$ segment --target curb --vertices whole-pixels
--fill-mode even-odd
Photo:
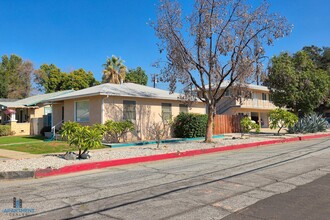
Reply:
[[[0,180],[4,180],[17,179],[34,178],[35,176],[35,171],[9,171],[5,172],[0,172]]]
[[[189,157],[199,155],[219,152],[236,150],[276,144],[292,142],[308,140],[313,139],[326,137],[330,137],[330,134],[320,134],[316,135],[312,135],[302,136],[285,139],[264,141],[233,145],[229,146],[222,147],[218,147],[206,149],[193,150],[181,152],[161,154],[155,155],[138,157],[105,161],[93,162],[78,164],[70,165],[62,167],[58,169],[47,168],[45,169],[38,169],[34,171],[16,171],[0,172],[0,180],[20,179],[27,178],[40,178],[53,176],[67,174],[77,172],[104,168],[124,165],[147,162],[164,160],[168,159],[172,159],[184,157]]]
[[[147,156],[137,157],[133,158],[121,159],[106,161],[93,162],[80,164],[76,164],[67,166],[57,169],[48,168],[44,169],[36,169],[34,177],[39,178],[72,173],[77,172],[104,168],[131,164],[171,159],[194,156],[204,154],[242,149],[275,144],[285,143],[299,141],[307,140],[326,137],[330,137],[330,134],[320,134],[318,135],[313,135],[303,136],[285,139],[265,141],[234,145],[222,147],[218,147],[206,149],[193,150],[182,152],[162,154]]]

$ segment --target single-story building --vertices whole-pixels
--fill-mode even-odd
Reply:
[[[102,124],[109,120],[117,121],[130,120],[135,124],[135,130],[133,134],[132,140],[141,140],[149,138],[148,131],[152,123],[162,121],[161,114],[168,118],[173,118],[181,112],[188,112],[205,114],[205,105],[201,102],[196,102],[190,108],[179,100],[180,93],[169,94],[169,91],[159,89],[132,83],[115,84],[107,83],[54,97],[47,100],[51,103],[53,116],[52,123],[57,129],[61,126],[62,122],[73,121],[81,123],[83,125],[92,125],[98,123]]]
[[[18,100],[4,100],[0,101],[0,108],[1,122],[0,124],[4,125],[6,124],[11,126],[11,131],[16,135],[39,135],[42,128],[46,126],[51,126],[51,116],[52,110],[47,100],[54,97],[72,92],[74,90],[64,91],[51,93],[32,96],[24,99]]]

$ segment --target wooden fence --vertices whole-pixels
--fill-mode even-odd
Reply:
[[[214,126],[213,133],[214,135],[228,133],[239,133],[241,130],[240,121],[243,116],[235,115],[215,115],[214,122]]]

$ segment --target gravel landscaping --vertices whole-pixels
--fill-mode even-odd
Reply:
[[[157,149],[156,145],[149,145],[129,147],[117,148],[115,149],[107,148],[96,150],[91,150],[91,158],[86,160],[66,160],[55,155],[44,155],[46,156],[30,159],[12,160],[0,160],[0,172],[5,171],[12,171],[35,170],[39,168],[45,168],[49,167],[54,168],[59,168],[67,165],[97,161],[120,159],[151,155],[168,153],[175,152],[180,152],[197,149],[206,149],[216,147],[256,142],[281,138],[287,138],[302,135],[287,135],[278,137],[274,136],[266,135],[256,135],[251,137],[248,139],[234,139],[230,138],[214,139],[215,143],[204,143],[201,141],[196,141],[184,142],[172,144],[163,144]]]

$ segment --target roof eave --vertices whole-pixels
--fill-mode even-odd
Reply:
[[[68,100],[78,98],[89,97],[99,95],[101,95],[101,93],[97,92],[98,93],[94,93],[79,95],[78,95],[73,96],[67,97],[60,98],[62,97],[49,99],[46,101],[50,102],[57,101]]]

